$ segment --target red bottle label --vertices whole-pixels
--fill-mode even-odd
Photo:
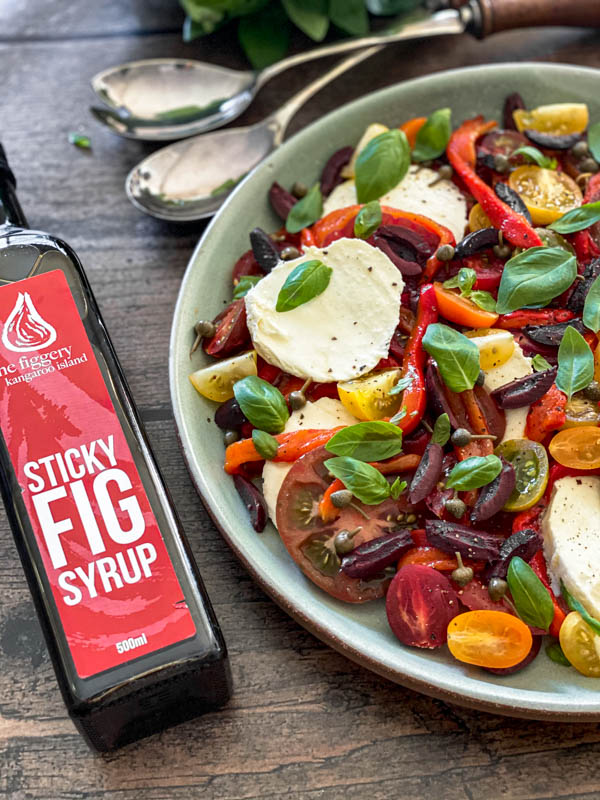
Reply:
[[[78,676],[85,678],[194,636],[195,626],[89,340],[63,273],[56,271],[0,287],[0,425],[19,484]]]

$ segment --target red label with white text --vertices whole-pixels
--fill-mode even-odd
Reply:
[[[78,675],[85,678],[194,636],[195,626],[85,330],[63,272],[56,271],[0,287],[0,425],[19,484]]]

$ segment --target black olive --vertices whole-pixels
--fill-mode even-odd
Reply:
[[[528,406],[540,399],[550,388],[554,382],[557,372],[556,368],[525,376],[497,388],[490,394],[502,409],[521,408]]]
[[[454,257],[461,259],[494,246],[498,244],[498,230],[492,227],[488,227],[472,232],[465,237],[456,245]]]
[[[252,524],[254,528],[257,532],[261,532],[266,525],[267,519],[267,512],[266,503],[262,494],[257,487],[241,475],[234,475],[233,478],[235,487],[249,513]]]
[[[531,129],[524,130],[525,136],[534,144],[540,147],[558,150],[568,150],[574,146],[580,139],[579,133],[563,135],[558,135],[546,133]]]
[[[536,343],[549,346],[558,347],[568,326],[574,327],[577,331],[582,334],[586,331],[580,318],[575,318],[570,321],[548,325],[528,326],[524,326],[524,331],[528,337],[532,339]]]
[[[262,229],[258,227],[252,230],[250,234],[250,241],[253,253],[256,260],[262,271],[266,274],[270,272],[276,265],[279,261],[279,251],[267,233]]]
[[[453,522],[441,520],[426,520],[425,525],[426,537],[430,544],[445,552],[453,554],[457,551],[464,557],[492,562],[498,559],[501,544],[505,539],[501,536],[475,529]]]
[[[241,409],[238,402],[235,398],[231,398],[217,408],[214,417],[215,422],[220,429],[227,430],[236,429],[240,427],[247,419]]]
[[[525,109],[526,107],[524,101],[519,93],[511,93],[505,100],[503,110],[503,124],[505,129],[516,130],[516,125],[514,121],[513,112],[516,110]]]
[[[532,222],[530,213],[521,197],[507,184],[499,181],[494,187],[496,195],[514,211],[523,216],[531,223]]]

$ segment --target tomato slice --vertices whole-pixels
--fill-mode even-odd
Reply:
[[[581,393],[575,393],[565,406],[566,420],[563,426],[564,429],[583,426],[596,426],[600,425],[600,408],[599,403],[588,399]]]
[[[518,168],[511,173],[508,182],[509,186],[522,197],[531,215],[534,225],[548,225],[556,220],[568,211],[580,206],[582,202],[582,193],[575,181],[565,173],[543,168],[533,165],[526,165]]]
[[[191,383],[200,394],[213,401],[224,402],[234,396],[233,387],[235,383],[245,377],[252,375],[257,375],[257,355],[255,351],[251,351],[215,363],[196,371],[189,376]]]
[[[515,470],[516,480],[515,488],[504,507],[506,511],[520,512],[528,509],[535,505],[542,497],[547,486],[549,474],[549,466],[548,457],[545,449],[540,443],[525,439],[511,439],[500,444],[496,449],[496,453],[512,464]]]
[[[464,297],[452,290],[444,288],[441,283],[434,282],[434,290],[440,314],[448,320],[467,327],[476,328],[484,328],[492,326],[498,318],[498,313],[485,311],[469,299]]]
[[[401,369],[393,369],[374,373],[355,379],[338,383],[337,388],[340,400],[350,413],[361,420],[367,421],[376,420],[391,416],[397,412],[402,398],[402,394],[390,395],[389,391],[394,387],[401,377]]]
[[[397,517],[402,513],[413,509],[402,496],[396,501],[389,499],[377,506],[365,506],[356,500],[355,505],[368,515],[369,520],[353,507],[342,509],[340,515],[335,521],[324,523],[319,514],[319,503],[331,481],[324,463],[332,455],[323,446],[301,457],[294,464],[285,479],[278,495],[276,518],[277,527],[285,547],[307,578],[333,597],[346,602],[361,603],[383,597],[392,576],[385,573],[368,580],[350,578],[340,570],[340,557],[336,554],[333,541],[338,531],[361,529],[352,539],[355,546],[379,537],[400,527]]]
[[[210,339],[204,340],[203,347],[206,353],[214,357],[220,358],[231,355],[247,346],[250,341],[250,335],[247,327],[245,301],[241,298],[234,301],[215,318],[214,322],[217,326],[215,335]]]
[[[476,203],[470,211],[468,220],[470,231],[473,232],[485,228],[492,227],[492,224],[489,218],[479,203]]]
[[[489,610],[475,610],[458,615],[448,625],[448,646],[452,655],[460,661],[482,667],[501,668],[513,667],[526,658],[532,647],[532,635],[527,625],[517,617],[501,611]]]
[[[513,112],[513,116],[517,129],[521,132],[527,129],[533,129],[541,132],[559,135],[564,135],[574,133],[582,133],[586,130],[589,120],[589,112],[586,104],[576,103],[561,103],[541,106],[531,110],[518,109]]]
[[[585,621],[578,612],[574,611],[568,614],[561,627],[559,637],[562,649],[566,657],[575,669],[585,676],[592,677],[600,677],[600,638]]]
[[[480,367],[485,371],[500,366],[508,361],[513,354],[515,347],[515,342],[512,332],[498,329],[483,328],[465,332],[466,337],[472,339],[479,349],[480,357]]]
[[[600,467],[600,427],[588,426],[573,427],[563,430],[554,436],[549,445],[550,454],[559,464],[576,469],[594,469]]]

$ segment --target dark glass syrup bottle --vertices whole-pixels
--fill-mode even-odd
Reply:
[[[67,244],[45,233],[29,230],[15,193],[15,180],[0,144],[0,484],[7,513],[69,714],[95,750],[107,751],[225,703],[230,695],[230,674],[225,644],[196,566],[152,454],[115,353],[79,259]]]

